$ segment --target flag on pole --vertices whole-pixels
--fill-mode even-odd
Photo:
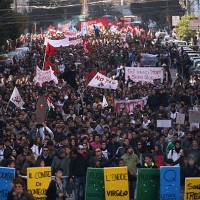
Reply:
[[[88,84],[88,86],[93,87],[105,89],[112,89],[116,90],[118,86],[118,81],[116,80],[112,80],[112,79],[105,76],[98,72]]]
[[[103,96],[103,100],[102,104],[103,108],[108,106],[108,103],[105,96]]]
[[[56,34],[56,30],[51,24],[48,29],[48,32],[52,34]]]
[[[88,42],[88,39],[84,39],[83,42],[83,49],[85,54],[87,54],[93,49],[89,46]]]
[[[53,56],[55,52],[56,48],[49,44],[49,41],[46,46],[46,50],[45,53],[49,56]]]
[[[18,107],[22,109],[22,108],[25,103],[22,99],[17,88],[15,87],[12,94],[10,98],[11,103],[12,102]]]

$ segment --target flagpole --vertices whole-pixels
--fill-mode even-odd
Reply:
[[[45,49],[44,61],[43,62],[43,66],[42,70],[44,70],[45,61],[46,57],[46,51]]]
[[[4,112],[7,112],[8,107],[10,103],[10,98],[6,107],[6,111]]]

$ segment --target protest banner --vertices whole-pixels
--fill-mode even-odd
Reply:
[[[145,200],[149,199],[154,200],[158,200],[159,198],[159,186],[160,182],[159,169],[141,169],[143,168],[139,169],[138,174],[137,187],[136,200]]]
[[[180,200],[180,167],[178,166],[169,166],[171,167],[166,166],[162,166],[160,169],[160,200]]]
[[[92,72],[87,72],[85,78],[85,80],[88,84],[98,72]],[[101,71],[98,73],[100,73],[106,76],[106,71]]]
[[[185,114],[177,113],[176,116],[176,124],[184,124],[185,122]]]
[[[128,176],[128,171],[127,167],[117,167],[115,168],[104,168],[104,174],[105,192],[105,199],[108,200],[129,200],[129,195]]]
[[[185,181],[185,195],[184,200],[200,200],[200,177],[196,178],[186,178]]]
[[[163,80],[163,69],[160,67],[125,67],[125,77],[127,81],[128,77],[135,82],[150,82],[152,83],[154,79],[159,79]]]
[[[200,111],[189,111],[189,123],[200,123]]]
[[[158,61],[158,55],[156,55],[145,53],[141,53],[142,61],[142,66],[145,66],[143,67],[148,66],[156,66],[156,65]]]
[[[92,168],[88,168],[87,171],[86,182],[86,186],[85,199],[90,200],[104,200],[105,198],[104,181],[104,170],[102,169]]]
[[[11,183],[15,176],[15,169],[13,168],[4,167],[0,167],[0,199],[2,200],[6,200],[7,198],[8,192],[12,191],[11,190]]]
[[[172,127],[172,120],[157,120],[157,127],[161,128],[165,127],[163,128],[168,128]]]
[[[46,82],[53,81],[56,83],[54,84],[58,84],[58,80],[56,76],[54,75],[54,71],[52,69],[46,70],[42,70],[38,67],[37,66],[36,71],[35,83],[39,83],[40,86],[42,86],[42,83]]]
[[[120,109],[126,108],[127,113],[128,112],[132,112],[135,106],[137,105],[141,105],[141,109],[143,109],[145,104],[146,104],[147,100],[147,97],[141,99],[127,100],[128,101],[124,100],[120,100],[122,101],[115,100],[115,108],[116,112],[120,112],[122,110]]]
[[[51,181],[51,167],[36,167],[34,168],[27,168],[27,190],[32,194],[35,199],[36,200],[45,200],[46,198],[46,190],[48,189],[50,181]]]
[[[88,86],[93,87],[105,89],[112,89],[116,90],[118,85],[118,81],[114,80],[112,80],[112,79],[105,76],[98,72],[88,84]]]

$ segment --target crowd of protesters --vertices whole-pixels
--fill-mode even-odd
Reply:
[[[160,38],[156,39],[154,33],[147,35],[147,31],[141,31],[136,35],[117,33],[100,33],[99,37],[92,35],[87,38],[92,51],[85,55],[82,45],[57,48],[55,54],[51,60],[55,65],[59,82],[56,86],[53,81],[43,83],[42,88],[34,80],[37,65],[42,69],[45,49],[43,39],[31,40],[31,51],[22,59],[13,58],[13,63],[0,69],[0,165],[4,167],[16,167],[16,177],[13,181],[13,188],[7,199],[32,199],[31,195],[25,191],[25,183],[19,178],[27,176],[27,168],[51,166],[55,179],[51,182],[47,191],[47,199],[52,199],[60,200],[75,195],[75,200],[83,200],[87,168],[92,167],[97,168],[127,166],[129,174],[130,200],[134,199],[134,191],[136,187],[137,169],[141,167],[150,168],[158,168],[155,156],[163,156],[164,160],[163,165],[173,166],[178,164],[181,168],[181,184],[184,184],[185,177],[200,177],[200,134],[199,125],[189,123],[189,110],[199,106],[200,100],[200,83],[199,78],[190,78],[187,68],[191,65],[187,55],[173,44],[162,46]],[[158,54],[159,59],[156,66],[164,68],[164,80],[155,80],[151,83],[134,82],[130,79],[126,80],[124,67],[141,67],[141,53]],[[106,76],[118,80],[118,90],[111,90],[88,87],[85,79],[87,72],[106,71]],[[35,111],[37,100],[42,95],[50,99],[54,107],[50,109],[43,124],[37,124]],[[140,99],[147,96],[147,101],[144,107],[138,105],[129,113],[124,107],[117,113],[114,100],[127,100]],[[15,86],[17,87],[24,102],[23,109],[18,108],[9,101],[10,97]],[[156,123],[157,119],[172,120],[172,128],[157,128]],[[185,124],[176,124],[176,113],[185,114]],[[170,67],[177,68],[177,78],[173,82],[170,73]],[[103,94],[107,98],[108,107],[103,107],[102,102]]]

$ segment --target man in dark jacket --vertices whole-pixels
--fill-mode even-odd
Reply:
[[[151,154],[147,154],[144,156],[144,160],[145,162],[143,168],[149,168],[147,169],[157,168],[157,167],[153,161],[153,156]]]
[[[75,199],[78,200],[84,200],[85,187],[86,179],[86,175],[88,164],[88,159],[85,153],[84,154],[84,149],[82,145],[79,145],[77,149],[78,153],[74,155],[70,163],[70,176],[71,178],[74,177],[74,181]]]
[[[52,160],[52,158],[49,154],[49,148],[47,146],[43,146],[42,150],[42,154],[39,156],[38,156],[37,160],[44,160],[45,166],[51,166],[53,158]]]

